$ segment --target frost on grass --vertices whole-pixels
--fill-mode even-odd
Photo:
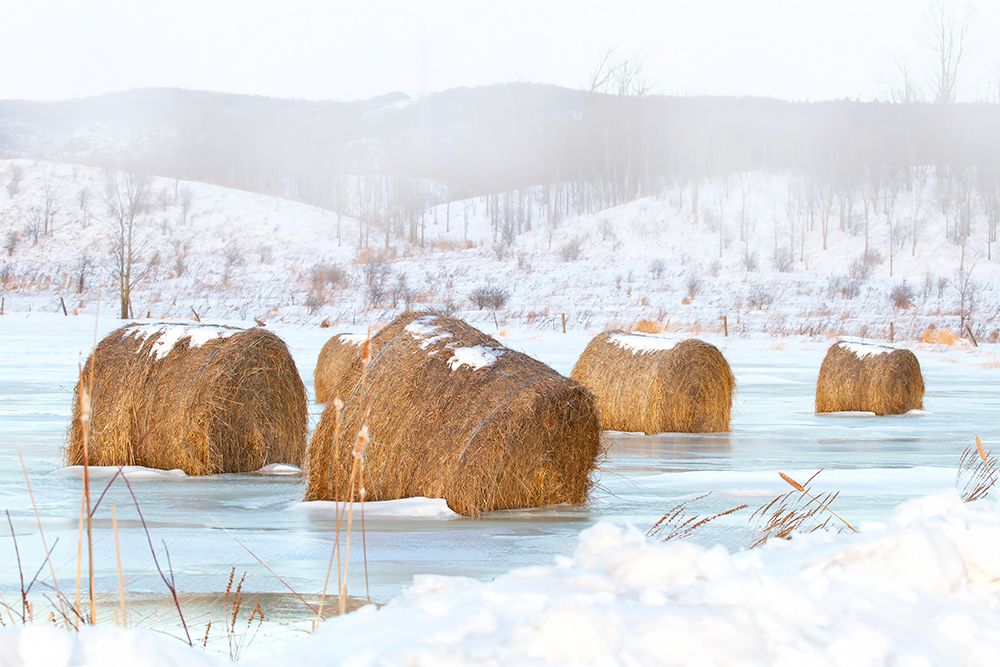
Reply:
[[[220,327],[201,325],[164,324],[145,324],[130,326],[123,335],[124,338],[135,337],[141,340],[145,340],[150,337],[159,334],[159,336],[148,352],[160,361],[167,356],[181,340],[188,339],[188,347],[197,348],[212,340],[226,338],[242,331],[241,329],[230,327]]]
[[[643,354],[658,351],[665,351],[673,349],[678,343],[677,339],[668,338],[661,336],[649,334],[636,333],[624,334],[617,333],[609,336],[609,340],[616,345],[635,354]]]
[[[851,352],[859,358],[866,358],[870,356],[886,354],[893,352],[901,348],[889,345],[882,342],[862,338],[852,337],[840,337],[837,343],[841,348]]]

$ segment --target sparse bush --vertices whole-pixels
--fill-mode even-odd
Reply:
[[[687,295],[688,299],[693,300],[701,290],[702,284],[702,279],[695,274],[691,274],[686,283]]]
[[[20,236],[18,232],[14,230],[9,230],[4,237],[4,248],[8,257],[12,256],[16,250],[17,247],[20,240]]]
[[[83,293],[85,289],[87,276],[89,275],[92,264],[91,258],[83,254],[78,260],[77,267],[77,286],[76,290],[78,294]]]
[[[233,267],[242,266],[245,262],[243,250],[239,245],[233,244],[228,246],[227,246],[224,252],[225,263],[225,267],[227,270]]]
[[[934,286],[934,279],[929,269],[924,275],[922,286],[922,298],[925,302],[930,297],[933,292]]]
[[[271,264],[273,260],[273,249],[272,245],[262,244],[257,249],[260,264]]]
[[[892,288],[890,295],[890,299],[895,309],[907,310],[911,307],[915,294],[911,286],[905,281]]]
[[[15,197],[20,191],[20,186],[24,176],[23,168],[19,165],[16,164],[12,165],[8,173],[8,180],[6,186],[6,191],[9,197]]]
[[[875,268],[883,263],[883,259],[880,253],[875,250],[870,250],[863,254],[852,262],[849,268],[849,273],[850,277],[860,280],[868,280],[872,275]]]
[[[507,290],[494,286],[482,286],[473,290],[469,296],[470,301],[480,310],[486,309],[495,310],[503,309],[509,299],[510,294]]]
[[[793,252],[790,248],[782,247],[777,250],[773,258],[773,264],[776,271],[783,273],[787,273],[791,271],[794,264]]]
[[[391,291],[392,303],[392,307],[396,308],[401,301],[405,309],[409,310],[412,305],[415,301],[418,295],[417,290],[408,286],[405,274],[401,273],[397,276],[397,280]]]
[[[846,276],[833,276],[829,279],[828,286],[828,293],[830,297],[838,297],[849,300],[856,298],[860,293],[861,282],[856,279],[850,278]]]
[[[492,249],[497,260],[498,261],[502,261],[506,256],[508,250],[508,246],[504,245],[504,243],[498,241],[493,244]]]
[[[751,253],[749,254],[745,254],[743,258],[743,264],[745,272],[756,272],[758,268],[758,261],[756,253]]]
[[[346,273],[342,268],[335,264],[329,263],[321,263],[313,266],[310,272],[310,278],[311,286],[315,289],[323,290],[328,289],[338,289],[345,286],[348,282]]]
[[[529,256],[525,253],[518,253],[517,258],[517,266],[519,270],[526,273],[531,273],[532,267]]]
[[[566,262],[570,262],[577,261],[582,256],[583,238],[577,237],[566,242],[560,249],[559,253],[562,260]]]
[[[363,265],[362,271],[366,294],[366,300],[368,307],[372,307],[380,305],[383,301],[386,295],[388,282],[392,272],[389,263],[380,258]]]
[[[769,305],[773,302],[773,298],[767,289],[760,285],[756,285],[751,287],[746,297],[748,305],[754,309],[759,310]]]
[[[659,280],[666,269],[666,263],[661,259],[658,258],[651,261],[649,268],[651,274],[654,279]]]
[[[948,278],[942,277],[937,280],[937,295],[940,300],[944,297],[944,293],[949,284]]]

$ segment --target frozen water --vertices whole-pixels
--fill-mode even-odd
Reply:
[[[555,555],[572,553],[581,530],[602,520],[647,529],[670,505],[713,491],[693,509],[705,514],[745,502],[753,506],[787,490],[776,471],[803,478],[822,467],[814,488],[841,492],[835,508],[855,523],[885,519],[900,501],[953,487],[958,456],[978,432],[991,446],[1000,394],[996,349],[956,350],[916,348],[928,385],[924,413],[892,417],[858,415],[820,416],[813,411],[813,387],[828,341],[708,338],[730,359],[737,381],[732,434],[608,434],[609,455],[596,476],[597,485],[589,505],[491,513],[477,520],[456,517],[440,501],[411,500],[394,507],[365,509],[371,597],[383,602],[401,591],[418,574],[463,575],[484,580],[518,566],[550,563]],[[333,511],[301,504],[305,488],[298,474],[232,474],[203,477],[128,472],[156,546],[167,544],[179,588],[189,593],[222,591],[231,567],[248,572],[247,590],[279,593],[285,590],[243,546],[247,546],[298,591],[314,594],[322,589],[334,528]],[[26,570],[33,572],[44,559],[18,457],[23,455],[50,546],[59,539],[52,560],[62,578],[72,581],[75,571],[80,479],[61,462],[78,368],[96,339],[93,320],[37,315],[5,315],[0,323],[0,510],[9,508]],[[109,510],[117,505],[129,592],[163,592],[127,489],[116,481],[95,514],[95,585],[99,591],[115,591],[115,564]],[[532,354],[567,375],[593,333],[516,331],[500,337],[506,346]],[[288,342],[311,395],[316,355],[330,334],[322,329],[278,326],[272,329]],[[695,540],[745,544],[747,514],[736,514],[694,535]],[[18,575],[9,535],[0,535],[0,591],[7,599],[17,588]],[[363,569],[352,565],[350,589],[353,594],[365,591]],[[118,324],[109,319],[98,326],[98,338]],[[95,495],[106,485],[106,475],[94,481]],[[310,404],[314,424],[322,407]]]

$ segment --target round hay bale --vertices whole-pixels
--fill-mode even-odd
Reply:
[[[66,457],[69,466],[83,463],[83,438],[80,395],[81,387],[87,387],[90,399],[88,450],[91,466],[136,465],[162,469],[178,468],[191,475],[254,471],[270,463],[302,464],[307,436],[307,405],[304,386],[284,341],[262,328],[245,329],[185,324],[129,324],[110,333],[92,350],[76,387],[72,423]]]
[[[925,388],[919,361],[911,351],[859,339],[841,339],[830,347],[821,365],[816,387],[815,405],[817,413],[852,411],[872,412],[878,415],[902,414],[913,409],[922,409]]]
[[[592,391],[597,398],[603,429],[647,433],[679,432],[696,433],[729,431],[735,379],[725,358],[715,346],[697,339],[677,341],[655,335],[610,331],[598,335],[589,343],[574,368],[571,376]]]
[[[366,448],[363,482],[367,501],[422,496],[444,498],[455,512],[474,517],[486,511],[584,502],[591,486],[591,473],[602,450],[598,412],[593,396],[585,388],[525,354],[505,348],[498,341],[457,319],[425,313],[405,313],[372,337],[369,365],[358,364],[344,381],[343,410],[336,401],[327,405],[311,442],[308,457],[309,485],[306,500],[348,500],[351,496],[352,445],[364,425],[371,436]]]
[[[333,336],[324,345],[319,355],[314,374],[315,400],[319,403],[326,403],[336,397],[337,388],[342,379],[348,376],[352,368],[360,362],[360,349],[367,337],[363,335],[341,333]]]

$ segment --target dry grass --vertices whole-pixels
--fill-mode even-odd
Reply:
[[[657,322],[646,319],[640,319],[634,325],[633,330],[640,333],[655,334],[662,333],[664,330],[663,326]]]
[[[921,335],[921,342],[928,344],[935,344],[948,346],[952,346],[960,342],[961,337],[946,329],[940,328],[931,328],[925,330]]]
[[[112,332],[96,346],[83,370],[76,390],[78,400],[74,402],[74,416],[66,457],[71,466],[84,461],[84,435],[80,407],[81,387],[93,387],[90,399],[89,465],[136,465],[164,469],[179,468],[192,475],[253,471],[273,462],[301,464],[306,443],[307,421],[305,390],[286,345],[276,335],[259,328],[243,330],[228,337],[211,340],[199,347],[190,347],[184,338],[160,361],[150,351],[161,334],[155,333],[144,339],[128,335],[132,324]]]
[[[966,448],[962,453],[956,479],[956,484],[965,502],[972,502],[986,497],[997,483],[998,479],[997,459],[991,452],[987,452],[979,436],[975,436],[976,449]]]
[[[697,530],[709,524],[718,519],[746,509],[748,505],[742,504],[711,515],[703,516],[689,513],[689,506],[707,497],[711,493],[709,492],[688,501],[682,502],[667,510],[664,514],[646,533],[648,537],[665,541],[669,541],[688,538]]]
[[[332,337],[324,344],[319,355],[314,374],[314,382],[316,402],[325,404],[336,397],[332,392],[339,380],[349,374],[354,366],[359,363],[362,339],[348,334],[337,334]]]
[[[412,311],[399,317],[371,339],[371,361],[344,377],[333,392],[343,399],[343,413],[329,403],[309,447],[307,500],[329,499],[346,501],[353,497],[351,480],[355,459],[352,448],[339,446],[339,433],[356,434],[366,425],[372,437],[366,446],[363,487],[366,501],[422,496],[445,498],[452,510],[471,517],[492,510],[584,502],[591,486],[590,476],[601,450],[600,425],[594,398],[585,388],[524,354],[504,348],[499,342],[459,320]],[[465,365],[452,370],[449,361],[454,347],[486,346],[502,352],[494,365],[475,370]],[[405,328],[419,318],[441,334],[433,339],[415,337]]]
[[[925,388],[919,362],[914,354],[908,350],[898,349],[880,354],[871,354],[862,358],[840,343],[835,343],[828,351],[821,366],[816,386],[815,407],[817,413],[848,411],[864,411],[882,415],[902,414],[912,409],[922,409]]]
[[[750,518],[750,523],[755,526],[750,548],[755,548],[764,544],[771,538],[790,539],[794,533],[810,532],[840,525],[856,533],[855,527],[833,510],[832,505],[839,495],[839,491],[816,494],[811,490],[811,484],[822,471],[816,471],[803,485],[784,473],[778,474],[793,490],[778,496],[755,511]]]
[[[594,338],[584,350],[571,375],[595,394],[600,409],[602,427],[607,430],[651,433],[672,432],[729,432],[735,380],[728,363],[716,347],[696,339],[683,340],[671,349],[636,353],[611,341],[611,336],[623,332],[605,332]]]

